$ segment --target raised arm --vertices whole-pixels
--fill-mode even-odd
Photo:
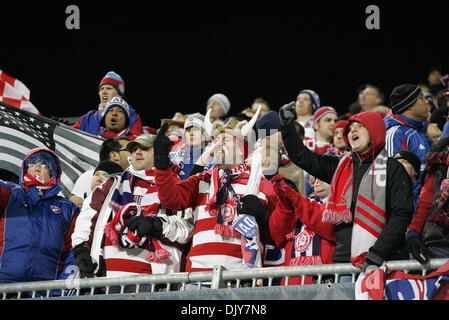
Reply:
[[[295,117],[290,116],[294,113],[294,102],[283,106],[279,112],[281,121],[281,132],[283,141],[289,157],[293,163],[307,172],[325,182],[330,183],[339,162],[339,158],[335,156],[323,155],[310,151],[302,142],[297,133],[293,122]]]

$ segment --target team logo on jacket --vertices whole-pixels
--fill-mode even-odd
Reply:
[[[223,207],[222,205],[222,213],[223,221],[225,222],[229,222],[233,221],[236,215],[236,206],[234,201],[227,201]]]
[[[59,214],[62,212],[61,208],[57,206],[54,205],[50,205],[50,208],[54,213]]]
[[[294,246],[296,252],[301,252],[306,250],[310,245],[312,241],[312,238],[313,234],[311,234],[305,230],[304,230],[295,236]]]

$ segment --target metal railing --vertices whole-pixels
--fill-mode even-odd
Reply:
[[[2,299],[40,299],[61,296],[107,295],[115,293],[129,293],[169,291],[186,291],[186,284],[194,284],[199,291],[206,285],[211,289],[253,287],[259,286],[261,279],[265,280],[263,286],[272,287],[274,279],[284,278],[287,286],[291,277],[302,277],[302,284],[304,284],[305,276],[314,276],[314,284],[325,284],[331,278],[331,282],[339,283],[339,278],[343,275],[352,275],[352,282],[355,282],[360,270],[350,264],[331,264],[327,265],[296,266],[288,267],[275,267],[251,269],[227,270],[220,266],[215,267],[213,271],[144,275],[115,278],[89,278],[2,284],[0,286],[0,295]],[[428,265],[424,267],[417,262],[408,260],[392,261],[386,263],[389,270],[400,270],[408,272],[420,273],[424,275],[441,267],[449,259],[431,259]]]

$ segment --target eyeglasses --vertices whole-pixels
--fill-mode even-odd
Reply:
[[[49,169],[48,165],[43,163],[38,162],[36,163],[30,163],[28,166],[28,168],[32,168],[39,167],[42,169],[47,169],[47,170]]]

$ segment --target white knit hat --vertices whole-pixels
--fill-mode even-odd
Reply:
[[[218,102],[222,107],[225,113],[225,115],[227,115],[230,109],[231,104],[230,103],[229,99],[223,94],[219,93],[217,93],[213,95],[208,99],[208,104],[210,100],[214,100]]]

